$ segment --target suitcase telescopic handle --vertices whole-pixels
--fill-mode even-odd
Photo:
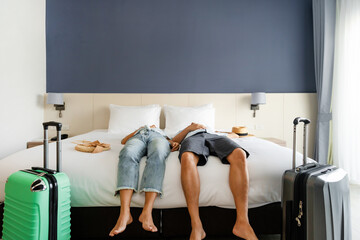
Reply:
[[[43,167],[46,169],[48,169],[48,165],[49,159],[48,154],[49,156],[48,149],[48,127],[51,126],[55,126],[57,130],[57,141],[56,145],[57,151],[57,158],[56,156],[57,164],[56,171],[59,172],[62,170],[61,167],[61,152],[62,154],[61,145],[61,132],[62,124],[58,122],[51,121],[49,122],[45,122],[43,123],[44,133],[44,162]]]
[[[305,125],[310,124],[311,121],[309,119],[305,118],[298,117],[294,119],[293,124],[296,125],[297,125],[301,122],[303,122]]]
[[[48,130],[48,127],[51,126],[55,126],[57,129],[57,131],[61,131],[62,125],[63,124],[58,122],[52,121],[48,122],[44,122],[43,124],[44,130]]]
[[[308,119],[306,118],[296,117],[293,122],[294,126],[293,135],[293,169],[297,168],[296,167],[296,128],[299,123],[304,123],[303,140],[303,164],[304,166],[307,162],[307,139],[308,135],[307,133],[307,129],[308,123],[309,125],[311,121]]]

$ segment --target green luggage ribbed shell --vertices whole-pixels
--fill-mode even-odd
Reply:
[[[49,191],[49,183],[45,177],[22,171],[18,171],[10,176],[5,186],[4,218],[3,221],[3,240],[44,240],[49,238],[49,206],[50,202]],[[57,229],[57,240],[66,240],[70,239],[70,183],[68,177],[63,172],[54,174],[58,184],[58,206]],[[32,183],[38,179],[42,180],[46,186],[46,190],[35,192],[30,190]]]

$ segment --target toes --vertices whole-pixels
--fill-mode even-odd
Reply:
[[[112,232],[108,233],[110,234],[108,235],[112,237],[116,234],[114,229],[110,231]]]
[[[143,224],[143,229],[147,231],[156,232],[158,231],[155,225],[151,225]]]
[[[159,230],[155,227],[157,226],[152,226],[151,231],[153,232],[157,232]]]
[[[115,230],[113,228],[109,234],[109,236],[113,237],[115,235],[114,232]]]
[[[110,231],[109,236],[113,237],[114,236],[120,233],[124,232],[128,224],[132,223],[132,219],[131,214],[130,216],[127,220],[126,222],[126,218],[119,218],[118,221],[113,229]]]
[[[112,232],[108,233],[110,234],[108,235],[112,237],[120,233],[120,230],[118,229],[114,229],[110,231]]]
[[[139,220],[142,224],[143,229],[147,231],[153,232],[157,232],[158,230],[154,223],[153,224],[153,220],[152,217],[150,217],[146,215],[141,214],[139,218]]]

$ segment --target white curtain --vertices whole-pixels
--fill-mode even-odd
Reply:
[[[334,164],[346,170],[352,183],[360,184],[360,0],[337,0],[337,7],[336,28],[335,51],[334,81],[333,90],[333,147],[333,156]]]
[[[332,117],[331,108],[331,103],[333,82],[334,60],[335,37],[336,21],[336,0],[313,0],[313,17],[314,39],[314,52],[315,74],[316,87],[318,102],[318,114],[316,126],[316,136],[314,157],[316,161],[322,164],[328,163],[330,158],[329,150],[331,149],[330,126]]]

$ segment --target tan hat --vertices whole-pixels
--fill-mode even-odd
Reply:
[[[236,126],[232,128],[232,132],[235,133],[240,136],[248,136],[249,134],[247,128],[244,126]]]

